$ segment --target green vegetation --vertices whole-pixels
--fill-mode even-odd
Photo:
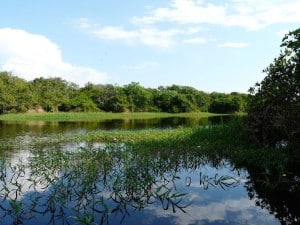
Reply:
[[[113,85],[109,84],[105,85],[99,85],[88,83],[82,88],[77,85],[58,78],[38,78],[28,82],[7,72],[0,72],[0,114],[8,113],[33,112],[136,112],[163,112],[174,113],[197,112],[228,113],[244,111],[247,98],[247,94],[233,93],[229,94],[217,93],[213,93],[209,94],[195,89],[191,87],[174,85],[167,87],[160,86],[157,89],[145,88],[135,82],[122,86]]]
[[[69,113],[61,112],[57,112],[55,113],[21,113],[23,114],[18,113],[4,114],[0,115],[0,121],[44,121],[48,122],[55,121],[59,122],[86,121],[97,121],[113,119],[140,119],[163,118],[176,117],[195,118],[201,118],[217,116],[222,114],[215,114],[206,112],[188,113],[172,113],[154,112],[132,113],[119,113],[97,112],[67,112]]]
[[[252,141],[275,146],[279,142],[285,141],[291,144],[300,144],[300,59],[300,28],[287,34],[284,38],[281,47],[283,47],[280,54],[268,68],[263,71],[268,74],[261,83],[257,83],[250,91],[251,95],[248,107],[248,119],[246,124]]]

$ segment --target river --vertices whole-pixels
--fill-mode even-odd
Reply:
[[[156,149],[152,152],[140,151],[134,151],[129,147],[122,144],[112,143],[108,145],[104,143],[98,143],[88,144],[83,142],[78,144],[68,143],[58,150],[45,141],[42,146],[37,147],[32,141],[36,137],[48,139],[54,135],[65,134],[69,135],[91,131],[103,132],[113,129],[142,129],[155,128],[162,129],[180,126],[206,125],[223,122],[229,118],[221,118],[205,119],[179,118],[140,120],[110,120],[98,122],[62,123],[30,122],[0,122],[0,145],[1,149],[0,172],[0,224],[107,224],[199,224],[208,225],[231,224],[297,224],[299,220],[299,210],[291,198],[283,201],[280,196],[276,196],[277,190],[264,189],[251,173],[245,169],[238,169],[226,159],[205,157],[196,151],[175,152],[171,151],[166,152]]]

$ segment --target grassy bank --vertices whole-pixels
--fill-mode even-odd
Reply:
[[[217,116],[221,114],[215,114],[203,112],[191,113],[173,113],[175,114],[167,113],[151,113],[147,112],[137,113],[108,113],[104,112],[96,113],[66,113],[60,112],[58,113],[34,113],[12,114],[6,114],[0,115],[0,120],[5,121],[44,121],[49,122],[56,121],[60,122],[83,121],[97,121],[109,119],[146,119],[157,118],[180,117],[193,117],[202,118],[206,117]]]

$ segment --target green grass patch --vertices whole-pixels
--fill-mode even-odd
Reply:
[[[187,151],[194,149],[204,152],[221,152],[226,153],[245,145],[240,126],[241,126],[240,121],[235,121],[216,125],[197,126],[189,127],[182,127],[163,129],[122,130],[105,130],[87,131],[83,133],[76,134],[72,133],[67,133],[55,134],[48,137],[33,137],[32,141],[36,144],[46,145],[50,143],[54,144],[83,142],[114,143],[112,142],[122,143],[145,151],[166,150]]]
[[[109,113],[105,112],[91,113],[81,113],[69,112],[67,113],[61,112],[57,113],[34,113],[12,114],[6,114],[0,115],[0,120],[5,121],[41,121],[50,122],[54,121],[61,122],[86,121],[98,121],[112,119],[144,119],[159,118],[178,117],[201,118],[217,116],[221,114],[215,114],[203,112],[191,113],[173,113],[175,114],[167,113],[158,113],[154,112],[154,113],[149,112],[133,113]]]

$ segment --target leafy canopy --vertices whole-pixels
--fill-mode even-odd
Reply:
[[[250,132],[252,139],[261,143],[265,143],[275,145],[282,141],[290,143],[299,143],[300,137],[300,28],[297,29],[286,34],[282,41],[281,50],[279,57],[274,59],[274,62],[269,65],[264,71],[267,75],[261,83],[257,83],[254,87],[250,88],[250,98],[248,106],[248,113],[247,126]]]

